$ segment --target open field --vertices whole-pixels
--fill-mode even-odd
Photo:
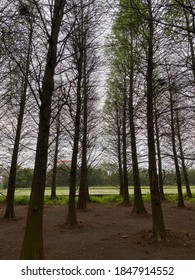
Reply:
[[[119,194],[119,188],[111,186],[102,186],[100,187],[96,186],[94,187],[90,187],[89,190],[90,195],[112,195]],[[28,188],[18,188],[20,189],[16,189],[15,195],[18,196],[29,196],[30,194],[30,189]],[[177,194],[177,187],[175,186],[165,186],[164,189],[165,194]],[[65,195],[65,196],[69,194],[69,188],[67,187],[58,187],[57,190],[57,195]],[[145,186],[143,187],[142,188],[142,194],[149,194],[150,192],[149,187]],[[45,195],[48,196],[50,195],[50,188],[47,187],[45,191]],[[134,192],[133,188],[131,185],[129,188],[129,193],[131,196]],[[0,192],[5,195],[6,195],[6,189],[0,189]],[[193,186],[191,187],[192,193],[195,193],[195,186]],[[185,194],[185,189],[183,186],[183,191]],[[77,193],[78,195],[78,191],[77,189]]]

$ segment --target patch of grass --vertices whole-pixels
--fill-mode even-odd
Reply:
[[[190,203],[195,203],[195,195],[193,192],[192,197],[193,198],[189,198],[187,194],[188,193],[184,193],[184,200]]]
[[[99,204],[106,204],[113,203],[117,204],[122,203],[122,197],[118,195],[107,195],[105,196],[90,196],[90,198],[91,202]]]
[[[15,204],[18,205],[28,205],[29,203],[29,199],[31,199],[27,196],[16,196],[15,199]]]
[[[178,198],[177,194],[167,194],[165,195],[166,201],[171,202],[177,202],[177,196]]]
[[[5,197],[4,196],[0,196],[0,203],[4,203],[5,201]]]
[[[144,194],[142,195],[143,201],[143,202],[148,203],[151,201],[150,194],[151,193],[146,193],[148,194]]]
[[[56,197],[58,198],[51,200],[50,196],[45,196],[44,201],[45,205],[65,205],[67,204],[69,199],[68,196],[65,196],[62,195],[58,196]]]
[[[94,195],[90,196],[90,199],[92,203],[103,204],[107,204],[111,203],[116,204],[121,204],[123,199],[120,195],[116,194],[112,195],[106,195],[98,196]],[[67,205],[68,203],[69,197],[64,195],[58,195],[56,199],[52,200],[51,200],[49,195],[46,195],[44,199],[44,204],[47,205]],[[29,203],[29,196],[23,195],[19,195],[21,196],[16,195],[15,198],[15,204],[18,205],[28,205]],[[168,202],[177,202],[178,200],[178,195],[176,194],[167,194],[165,195],[167,203]],[[189,198],[185,192],[184,195],[184,201],[188,203],[195,203],[195,194],[192,195],[192,198]],[[144,203],[151,203],[150,194],[149,192],[147,193],[142,195]],[[5,196],[0,196],[0,203],[4,203],[5,201]],[[135,196],[131,195],[130,196],[130,201],[133,202]],[[78,197],[76,197],[76,202],[78,201]]]
[[[170,202],[177,202],[178,200],[178,195],[176,194],[166,194],[165,196],[167,201]],[[184,202],[195,203],[195,194],[192,195],[192,198],[189,198],[187,194],[188,193],[185,193],[183,194]]]

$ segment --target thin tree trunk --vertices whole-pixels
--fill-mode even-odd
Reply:
[[[127,161],[127,134],[126,130],[127,114],[127,104],[126,85],[126,76],[125,78],[124,86],[123,103],[123,116],[122,141],[123,160],[123,205],[128,206],[130,203],[128,185],[128,180]]]
[[[88,184],[88,176],[87,157],[87,139],[88,111],[88,100],[87,87],[86,82],[87,84],[86,77],[84,77],[84,90],[83,95],[84,93],[84,98],[83,103],[84,101],[83,116],[83,130],[82,149],[82,161],[81,166],[80,183],[79,194],[77,208],[80,209],[86,209],[87,207],[87,202],[86,191]],[[86,70],[84,70],[85,74],[86,76]]]
[[[179,146],[181,161],[183,174],[185,182],[187,195],[191,198],[192,196],[192,192],[191,192],[189,180],[187,171],[185,161],[184,155],[182,142],[181,135],[180,125],[179,114],[178,109],[176,112],[177,133],[179,144]]]
[[[4,216],[4,218],[13,218],[15,217],[14,206],[14,200],[16,179],[17,165],[19,148],[21,133],[22,127],[25,108],[26,102],[26,98],[28,86],[28,80],[29,72],[30,58],[32,39],[33,29],[31,25],[30,29],[28,47],[26,61],[26,66],[24,80],[24,84],[21,96],[20,104],[20,108],[17,123],[16,134],[15,138],[13,151],[11,165],[9,177],[8,182],[8,186],[6,200],[6,208]]]
[[[57,195],[56,194],[56,186],[57,170],[57,163],[58,159],[59,145],[60,129],[60,116],[58,112],[58,114],[56,128],[56,132],[55,147],[53,163],[52,179],[51,186],[51,197],[50,195],[51,200],[52,200],[56,199]]]
[[[134,193],[134,202],[132,212],[135,214],[142,214],[147,212],[144,206],[143,200],[142,197],[140,181],[139,169],[137,155],[136,134],[135,130],[134,117],[133,96],[133,89],[134,77],[133,56],[133,52],[131,49],[131,64],[130,79],[129,100],[129,122],[130,128],[131,148],[132,157],[133,173]]]
[[[47,166],[48,148],[49,132],[51,112],[51,104],[52,96],[54,88],[54,71],[56,66],[57,56],[57,49],[58,37],[63,16],[64,7],[66,2],[65,0],[56,0],[54,4],[54,10],[52,22],[53,24],[50,37],[47,57],[44,76],[43,78],[41,100],[39,126],[37,145],[35,163],[29,207],[27,217],[26,225],[20,258],[21,259],[31,260],[36,259],[44,259],[43,236],[43,213],[44,197],[46,174]]]
[[[159,185],[160,197],[162,201],[164,201],[166,200],[164,192],[163,183],[163,172],[162,167],[161,150],[160,145],[159,130],[158,121],[157,110],[156,97],[154,102],[155,112],[154,116],[155,120],[155,124],[156,140],[157,153],[158,161],[158,177]]]
[[[180,171],[178,159],[177,153],[176,142],[176,138],[175,140],[176,135],[175,128],[174,111],[173,100],[173,87],[170,83],[170,80],[169,82],[169,87],[170,101],[171,119],[171,128],[172,146],[173,154],[175,166],[176,176],[178,192],[178,207],[185,207],[184,202],[182,190],[182,183]]]
[[[83,58],[83,50],[79,50],[81,51],[80,56],[77,67],[78,67],[78,72],[77,89],[76,93],[77,97],[77,104],[75,122],[74,135],[74,139],[72,157],[71,167],[70,176],[70,183],[69,196],[68,213],[66,221],[66,225],[70,226],[74,226],[77,225],[76,208],[76,193],[77,173],[77,164],[79,148],[80,129],[80,125],[81,105],[81,93],[82,87],[81,89],[82,74],[83,66],[82,68]]]
[[[156,163],[155,137],[154,136],[154,112],[153,103],[154,99],[153,86],[153,67],[154,69],[153,60],[153,43],[154,33],[153,20],[152,7],[151,0],[148,0],[148,8],[149,16],[148,25],[149,29],[148,46],[148,52],[147,75],[147,90],[146,94],[147,98],[147,125],[148,145],[149,167],[149,172],[150,190],[151,196],[152,212],[153,228],[153,232],[157,239],[160,240],[165,237],[165,228],[163,215],[162,210],[158,185],[158,179]]]
[[[117,132],[117,150],[118,164],[119,180],[120,195],[123,196],[124,192],[124,188],[123,171],[122,162],[121,145],[122,147],[121,138],[121,129],[119,117],[118,107],[117,107],[118,105],[116,104],[116,116]]]
[[[80,127],[80,123],[81,103],[81,95],[80,97],[81,91],[81,82],[79,79],[78,83],[77,92],[77,106],[75,122],[74,137],[73,149],[71,165],[70,178],[69,198],[68,211],[68,213],[66,221],[66,225],[70,226],[74,226],[77,225],[76,208],[76,193],[77,173],[77,162],[79,147]]]
[[[121,151],[121,139],[119,139],[120,137],[120,135],[118,135],[118,146],[117,144],[118,148],[117,146],[118,152],[118,164],[119,180],[119,185],[120,195],[123,196],[124,192],[124,187],[123,172],[122,164]]]

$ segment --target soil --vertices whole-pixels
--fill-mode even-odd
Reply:
[[[155,240],[151,232],[152,224],[151,208],[149,204],[146,205],[148,213],[145,215],[131,215],[132,208],[119,205],[104,205],[90,204],[88,210],[84,211],[77,211],[77,215],[79,223],[79,227],[75,228],[67,228],[64,226],[67,214],[67,206],[45,206],[44,213],[44,237],[45,259],[50,260],[123,260],[138,260],[169,259],[180,260],[178,259],[195,260],[195,204],[188,204],[186,208],[178,209],[175,204],[166,202],[162,204],[167,234],[166,239],[161,241]],[[5,260],[15,260],[19,257],[25,225],[27,210],[27,206],[16,206],[15,210],[17,218],[10,220],[2,219],[5,206],[1,203],[0,208],[0,259]]]

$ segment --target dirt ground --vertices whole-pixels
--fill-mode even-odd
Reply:
[[[141,259],[145,260],[162,259],[191,259],[195,260],[195,205],[188,204],[186,209],[177,209],[176,204],[167,202],[162,205],[167,232],[167,236],[165,240],[160,242],[154,240],[151,231],[152,226],[151,207],[149,204],[146,205],[148,214],[134,217],[131,213],[131,207],[124,207],[120,205],[99,205],[93,204],[89,205],[89,209],[85,211],[77,211],[77,215],[80,227],[72,229],[64,227],[67,214],[67,206],[45,206],[44,213],[44,237],[45,259],[52,260],[76,260],[92,260],[97,259],[104,260],[131,259],[136,260]],[[4,211],[4,205],[0,204],[0,259],[4,260],[15,259],[19,257],[25,224],[27,210],[27,206],[16,206],[15,210],[17,218],[13,220],[9,221],[2,218]]]

